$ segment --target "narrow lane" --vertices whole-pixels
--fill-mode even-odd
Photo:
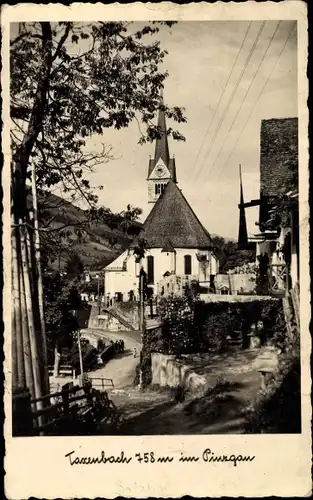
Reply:
[[[114,387],[116,389],[122,389],[133,386],[136,372],[136,367],[139,363],[139,354],[141,349],[141,345],[140,341],[141,337],[141,333],[136,331],[124,331],[118,332],[100,331],[96,329],[86,329],[81,331],[82,337],[89,337],[109,339],[113,341],[120,340],[124,340],[124,353],[116,354],[113,359],[112,359],[103,366],[89,373],[89,377],[100,377],[113,379]],[[137,352],[137,357],[134,357],[134,352],[135,348]],[[110,390],[108,387],[106,390]]]

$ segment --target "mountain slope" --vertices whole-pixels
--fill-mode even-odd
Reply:
[[[50,194],[39,198],[39,216],[42,224],[45,224],[57,234],[57,230],[66,230],[68,238],[72,241],[70,247],[72,251],[79,254],[86,268],[94,269],[105,266],[113,260],[130,245],[135,235],[137,235],[141,227],[141,223],[134,223],[129,227],[127,232],[111,224],[103,222],[88,222],[86,212],[78,207],[58,196]],[[58,265],[61,269],[68,258],[68,252],[63,252],[60,256],[58,260],[52,263],[52,267],[56,268]],[[78,235],[76,231],[83,227],[82,234]]]

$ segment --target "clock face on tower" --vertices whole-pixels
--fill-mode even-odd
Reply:
[[[158,177],[163,177],[165,175],[165,171],[162,166],[158,166],[156,170],[156,173]]]

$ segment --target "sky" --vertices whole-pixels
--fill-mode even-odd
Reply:
[[[187,124],[178,124],[168,120],[167,125],[179,130],[186,138],[185,143],[169,139],[170,156],[175,155],[178,184],[200,220],[210,233],[237,239],[239,215],[239,164],[242,165],[243,186],[245,202],[259,197],[260,129],[262,119],[290,117],[297,117],[297,33],[294,21],[252,21],[182,21],[169,28],[163,26],[155,37],[168,52],[161,69],[168,70],[169,74],[164,87],[164,103],[169,106],[176,105],[185,108]],[[147,177],[149,157],[154,155],[154,144],[139,145],[140,133],[136,121],[127,128],[119,131],[107,129],[103,136],[94,136],[89,140],[88,149],[100,150],[103,142],[112,146],[115,159],[97,167],[89,177],[93,185],[102,185],[104,189],[98,192],[99,202],[115,212],[125,209],[127,204],[142,207],[144,220],[153,206],[148,203]],[[246,210],[249,235],[257,233],[258,208],[254,207]],[[139,28],[142,23],[135,23],[134,28]]]
[[[169,139],[170,155],[175,155],[178,181],[179,186],[201,221],[210,233],[236,239],[238,234],[239,164],[242,164],[243,184],[245,201],[259,197],[260,129],[262,119],[289,117],[297,117],[297,37],[295,23],[288,21],[267,21],[260,34],[263,22],[250,22],[224,21],[188,22],[177,23],[170,29],[163,27],[157,37],[169,53],[162,66],[170,72],[164,87],[164,100],[167,105],[184,106],[187,119],[187,124],[166,123],[180,131],[186,138],[185,143]],[[97,139],[111,144],[117,159],[97,168],[91,176],[92,183],[104,185],[98,200],[116,212],[124,209],[127,203],[143,208],[143,221],[151,209],[147,202],[148,193],[146,180],[149,156],[154,154],[154,144],[138,145],[140,135],[137,123],[133,123],[129,128],[121,131],[107,131],[104,138],[93,139],[93,147],[97,147]],[[248,231],[251,235],[257,232],[258,208],[253,207],[246,210]],[[230,78],[231,71],[246,33],[246,38]],[[251,57],[245,65],[252,48]]]

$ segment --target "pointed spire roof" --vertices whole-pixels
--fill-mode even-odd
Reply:
[[[243,248],[247,247],[248,243],[248,238],[247,227],[245,210],[244,205],[243,187],[242,182],[242,178],[241,165],[239,165],[240,188],[240,207],[239,224],[238,243],[238,247],[243,249]]]
[[[163,109],[159,109],[158,118],[158,126],[161,132],[162,132],[162,136],[156,140],[155,151],[155,161],[156,163],[160,157],[163,160],[166,166],[169,164],[170,157],[169,152],[168,140],[167,133],[165,113]],[[163,89],[161,89],[160,98],[160,105],[164,107],[163,93]]]
[[[151,248],[168,248],[169,244],[173,248],[196,248],[207,249],[212,246],[211,236],[201,223],[197,217],[181,191],[173,180],[169,180],[163,192],[145,221],[143,231],[140,236],[146,240]]]
[[[175,159],[170,157],[168,141],[165,113],[163,109],[159,109],[158,116],[158,126],[162,135],[160,138],[156,139],[155,149],[155,153],[154,158],[149,160],[148,177],[149,178],[155,166],[160,158],[161,158],[164,163],[168,169],[172,178],[174,182],[177,182],[176,171]],[[163,89],[161,89],[160,94],[160,107],[164,106],[163,93]]]

